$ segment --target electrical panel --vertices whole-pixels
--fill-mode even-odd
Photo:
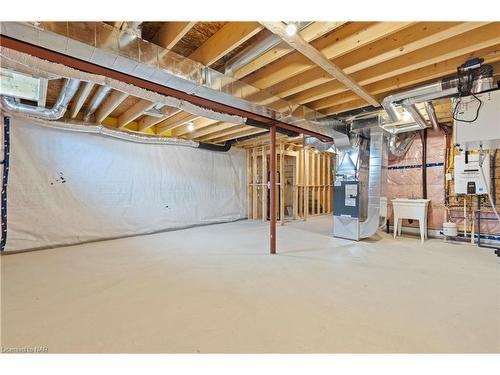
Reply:
[[[455,194],[486,194],[489,188],[490,176],[490,159],[488,154],[483,157],[483,166],[482,166],[486,183],[482,177],[479,162],[479,154],[468,154],[467,163],[465,163],[465,154],[463,153],[460,155],[456,155],[454,159],[454,182]]]
[[[479,100],[472,96],[463,97],[460,99],[453,99],[452,106],[452,112],[455,118],[454,123],[455,144],[462,150],[468,150],[491,149],[500,148],[500,90],[493,90],[476,94],[475,95]]]

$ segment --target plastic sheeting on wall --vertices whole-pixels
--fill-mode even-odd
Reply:
[[[198,225],[237,220],[247,216],[246,187],[246,155],[244,150],[233,149],[225,154],[188,147],[147,144],[141,144],[108,138],[97,135],[71,132],[36,126],[35,121],[12,117],[11,122],[11,148],[8,190],[8,227],[6,251],[13,251],[79,243],[88,241],[149,233]]]

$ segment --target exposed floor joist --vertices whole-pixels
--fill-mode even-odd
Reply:
[[[368,104],[375,106],[379,106],[379,102],[362,87],[355,82],[351,77],[346,74],[336,65],[332,62],[322,53],[313,47],[308,43],[299,35],[291,36],[287,34],[285,24],[278,22],[262,22],[263,25],[289,44],[293,48],[305,56],[332,76],[342,83],[360,97],[366,100]]]
[[[192,29],[196,22],[165,22],[161,27],[154,38],[155,43],[162,47],[170,50]]]

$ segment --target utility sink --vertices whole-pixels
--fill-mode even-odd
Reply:
[[[420,229],[421,240],[422,244],[427,237],[427,215],[429,199],[398,198],[392,200],[394,215],[394,239],[397,235],[401,235],[402,219],[409,219],[418,220]]]

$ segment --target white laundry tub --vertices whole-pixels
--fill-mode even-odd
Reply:
[[[420,234],[422,244],[427,237],[427,216],[429,199],[418,199],[398,198],[392,200],[394,217],[394,239],[397,235],[401,235],[402,219],[411,219],[419,221]]]

